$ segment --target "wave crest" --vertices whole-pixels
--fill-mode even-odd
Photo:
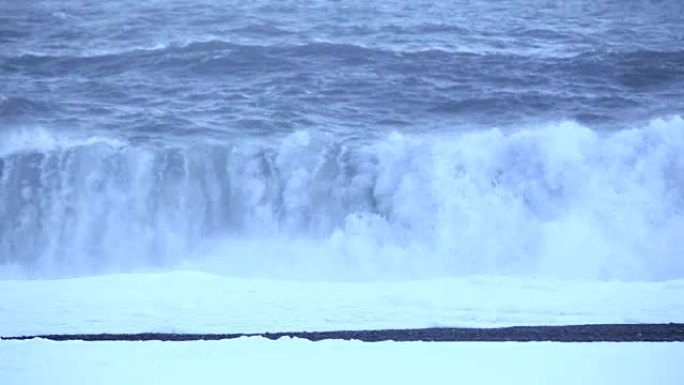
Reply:
[[[298,132],[280,140],[186,145],[116,144],[104,140],[82,141],[65,140],[56,135],[42,145],[18,144],[16,151],[0,150],[0,263],[9,266],[19,265],[38,274],[67,274],[127,270],[148,266],[176,266],[181,263],[234,275],[252,275],[362,279],[367,277],[468,275],[475,274],[551,275],[584,279],[610,278],[644,280],[683,277],[684,176],[684,121],[679,117],[655,121],[645,128],[601,133],[571,122],[508,132],[494,129],[457,135],[391,135],[381,140],[365,143],[339,141],[313,132]]]

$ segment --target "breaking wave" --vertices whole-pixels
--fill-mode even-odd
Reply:
[[[282,138],[241,138],[231,142],[139,143],[103,138],[82,138],[45,130],[0,132],[0,264],[6,275],[59,276],[158,268],[192,267],[230,275],[324,279],[368,279],[496,274],[594,279],[654,280],[684,277],[684,121],[678,117],[653,121],[644,128],[599,132],[571,122],[507,131],[494,129],[455,134],[392,134],[376,141],[350,141],[304,130]]]

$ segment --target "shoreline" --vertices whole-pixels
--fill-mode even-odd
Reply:
[[[455,327],[407,329],[351,330],[296,332],[234,333],[214,333],[208,334],[186,333],[140,333],[66,334],[50,334],[15,336],[2,336],[0,340],[25,340],[37,338],[55,341],[71,341],[75,340],[88,341],[180,341],[225,340],[246,337],[261,337],[271,340],[283,338],[297,338],[311,341],[334,340],[356,340],[366,342],[395,341],[403,342],[414,341],[449,342],[528,342],[539,341],[562,342],[684,342],[684,323],[663,323],[659,324],[597,324],[554,326],[520,326],[493,328],[463,328]]]

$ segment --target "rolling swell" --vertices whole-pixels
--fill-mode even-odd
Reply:
[[[10,119],[20,117],[26,115],[31,115],[49,112],[52,108],[47,104],[30,100],[22,97],[6,97],[0,93],[0,118],[5,118]]]
[[[139,143],[101,138],[81,139],[51,132],[3,133],[0,149],[0,265],[31,275],[67,275],[187,265],[233,275],[248,275],[352,279],[483,274],[546,275],[585,279],[606,278],[653,280],[684,277],[682,233],[684,226],[684,124],[681,118],[654,121],[648,127],[601,134],[572,122],[504,133],[493,129],[460,134],[390,135],[373,141],[343,141],[304,130],[279,139],[236,139],[231,142],[195,141],[191,144]]]
[[[98,104],[125,111],[173,103],[192,112],[196,109],[198,93],[211,96],[212,105],[202,110],[202,118],[230,127],[229,121],[246,111],[254,116],[270,113],[300,117],[298,124],[296,119],[276,119],[276,123],[294,122],[294,129],[309,129],[319,118],[321,105],[326,107],[325,123],[346,126],[352,121],[384,122],[389,115],[396,121],[465,123],[485,127],[516,124],[532,117],[538,121],[569,119],[592,125],[609,125],[629,128],[629,121],[641,121],[677,111],[684,102],[684,96],[677,85],[684,84],[684,50],[654,51],[596,52],[580,54],[573,58],[561,57],[532,58],[511,53],[475,53],[436,49],[414,50],[394,50],[350,44],[314,43],[266,46],[239,44],[218,40],[147,47],[121,51],[85,53],[79,56],[28,54],[7,58],[0,65],[10,75],[8,89],[17,91],[6,95],[13,100],[21,98],[62,110],[74,107],[86,109]],[[78,105],[89,88],[74,78],[101,82],[103,88],[120,88],[122,92],[91,95],[83,107]],[[50,79],[52,92],[46,93],[44,87],[26,85]],[[2,110],[0,119],[14,113],[10,110]],[[36,117],[46,116],[46,111],[33,111]],[[667,92],[668,98],[658,97],[658,92]],[[170,126],[170,132],[184,127]],[[25,121],[32,121],[27,110]],[[70,106],[59,105],[69,100]]]

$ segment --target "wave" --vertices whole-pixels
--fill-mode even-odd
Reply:
[[[7,271],[19,271],[39,277],[186,266],[234,275],[351,279],[442,276],[482,274],[540,275],[582,279],[654,280],[684,277],[684,242],[684,120],[678,117],[653,121],[647,127],[602,133],[568,122],[506,132],[495,129],[458,134],[412,135],[392,134],[380,140],[344,141],[314,132],[298,132],[279,139],[237,139],[232,142],[195,142],[191,144],[131,143],[104,138],[77,138],[50,131],[3,132],[0,142],[0,265]]]
[[[6,42],[4,43],[12,42],[21,38],[27,37],[29,34],[25,32],[9,29],[0,29],[0,42]]]
[[[517,51],[513,48],[496,50],[488,50],[484,47],[476,48],[465,45],[458,47],[445,46],[440,48],[432,48],[428,45],[423,48],[398,48],[402,46],[391,46],[383,47],[353,43],[329,41],[311,41],[298,44],[284,44],[280,42],[265,45],[243,44],[240,39],[232,41],[209,35],[186,40],[161,41],[133,47],[101,48],[87,50],[81,49],[72,53],[67,50],[62,53],[47,51],[22,51],[12,59],[17,60],[95,59],[100,58],[154,54],[161,57],[171,54],[206,53],[241,51],[265,51],[275,53],[286,53],[308,55],[344,56],[348,54],[380,55],[391,57],[406,56],[428,59],[453,56],[476,57],[528,58],[530,53],[526,50]],[[588,51],[579,51],[572,55],[561,55],[558,59],[572,58],[591,63],[604,60],[623,62],[628,64],[653,62],[665,64],[668,68],[678,66],[684,58],[684,50],[650,50],[644,49],[620,51],[604,51],[592,49]],[[251,25],[238,30],[253,31],[262,28],[267,32],[282,33],[276,27]],[[545,59],[554,59],[551,55]],[[531,30],[530,34],[538,31]]]
[[[0,119],[5,118],[14,118],[22,116],[30,116],[36,114],[53,111],[54,107],[46,103],[36,101],[23,97],[8,97],[0,94]]]
[[[288,29],[282,28],[266,23],[252,23],[241,27],[231,29],[230,32],[248,35],[259,36],[264,36],[268,37],[270,36],[281,37],[284,35],[292,35],[296,33]]]
[[[572,77],[594,84],[608,84],[614,87],[644,87],[681,81],[684,76],[681,69],[684,65],[684,50],[662,51],[636,50],[615,52],[603,51],[579,52],[572,56],[563,55],[557,58],[546,56],[534,58],[526,51],[485,51],[466,47],[418,48],[378,47],[355,44],[319,41],[300,44],[280,44],[264,45],[242,44],[206,36],[198,39],[181,42],[165,42],[146,46],[85,50],[81,49],[75,53],[27,52],[7,58],[3,66],[5,70],[54,75],[93,71],[99,75],[107,73],[117,74],[130,67],[186,74],[187,70],[203,74],[208,70],[230,71],[242,66],[262,73],[290,68],[297,65],[310,67],[319,64],[332,64],[349,66],[374,65],[384,73],[424,73],[428,70],[455,79],[466,79],[474,73],[483,73],[485,79],[504,79],[513,83],[518,78],[539,82],[541,73],[550,78]]]

